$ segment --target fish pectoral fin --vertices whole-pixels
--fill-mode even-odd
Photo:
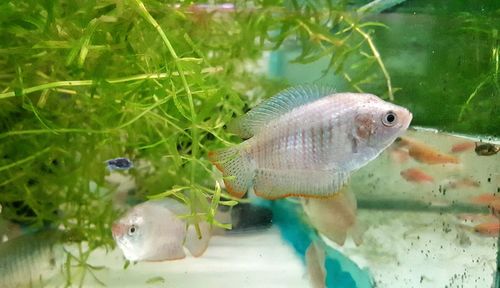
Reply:
[[[311,197],[324,198],[333,196],[347,183],[348,177],[348,173],[338,171],[326,170],[284,170],[262,169],[257,169],[254,184],[254,191],[257,196],[269,199],[275,199],[293,196],[306,197]]]
[[[189,251],[193,256],[198,257],[202,255],[206,250],[208,246],[211,235],[211,228],[208,223],[203,221],[198,223],[200,229],[201,235],[200,239],[199,236],[194,225],[189,225],[185,240],[184,245]]]
[[[230,130],[243,138],[250,138],[271,121],[287,113],[296,108],[324,97],[335,93],[334,89],[326,86],[308,85],[299,85],[301,86],[292,87],[284,90],[260,104],[229,126]]]

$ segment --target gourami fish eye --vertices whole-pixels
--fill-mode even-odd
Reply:
[[[385,126],[389,127],[394,126],[397,122],[397,116],[393,111],[389,111],[383,116],[382,121],[382,122]]]
[[[137,229],[136,229],[135,225],[132,225],[129,229],[128,233],[129,235],[133,235],[135,233]]]

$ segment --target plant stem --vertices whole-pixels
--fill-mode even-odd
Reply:
[[[180,78],[188,97],[190,112],[191,123],[192,127],[191,132],[191,154],[193,158],[197,158],[198,154],[198,130],[195,125],[196,121],[196,115],[192,93],[186,79],[182,66],[180,64],[181,59],[177,54],[166,35],[161,27],[148,11],[141,0],[134,0],[138,7],[141,15],[148,22],[153,26],[160,36],[168,50],[174,60],[175,65],[179,73]],[[188,193],[191,203],[191,211],[194,216],[196,210],[195,206],[196,204],[196,196],[193,191],[189,191]],[[194,185],[195,181],[196,166],[193,164],[191,167],[191,174],[190,180],[192,185]],[[199,238],[201,233],[198,223],[195,223],[195,228]]]
[[[489,82],[490,76],[487,76],[475,89],[470,95],[467,100],[462,106],[457,120],[460,121],[462,120],[463,114],[465,111],[465,109],[469,104],[475,97],[482,87]]]
[[[358,27],[355,27],[354,30],[360,34],[368,43],[373,54],[383,73],[386,80],[388,92],[389,99],[394,102],[394,97],[392,89],[391,79],[389,74],[381,58],[381,57],[370,36]]]
[[[23,159],[17,161],[13,163],[3,166],[0,167],[0,171],[6,170],[11,168],[22,164],[28,162],[45,153],[49,151],[50,147],[48,147],[42,150]]]
[[[63,87],[72,87],[89,86],[96,85],[98,81],[90,80],[70,80],[68,81],[59,81],[47,83],[23,89],[20,91],[20,95],[16,95],[16,92],[11,91],[11,92],[0,93],[0,100],[3,99],[33,93],[39,91],[50,89],[55,89]],[[180,75],[177,71],[172,73],[159,73],[141,74],[130,76],[103,80],[111,84],[115,84],[134,81],[154,79],[163,79],[171,77]],[[204,74],[212,73],[216,73],[222,71],[222,67],[214,67],[212,68],[205,68],[200,72]],[[187,75],[193,73],[191,72],[183,74]]]
[[[114,129],[104,130],[93,130],[89,129],[67,128],[63,128],[61,129],[40,129],[22,130],[18,130],[10,131],[0,134],[0,139],[11,136],[16,135],[42,134],[53,133],[57,134],[58,133],[86,133],[90,134],[95,133],[107,133]]]

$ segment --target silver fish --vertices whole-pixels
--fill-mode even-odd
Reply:
[[[11,287],[29,287],[41,285],[42,287],[46,285],[45,281],[56,275],[64,259],[64,252],[61,240],[61,235],[59,231],[50,230],[48,231],[40,232],[33,234],[28,234],[17,237],[0,244],[0,287],[10,288]]]
[[[157,261],[183,259],[186,256],[183,247],[184,246],[188,249],[193,256],[201,256],[206,249],[211,235],[211,229],[209,224],[203,221],[199,222],[202,237],[200,240],[192,224],[186,229],[187,225],[186,221],[178,216],[190,214],[188,207],[173,199],[166,198],[160,201],[149,201],[136,205],[115,223],[112,226],[112,234],[115,241],[124,254],[125,258],[131,261]]]
[[[293,196],[314,197],[326,197],[334,195],[347,181],[350,174],[375,158],[399,136],[404,133],[411,121],[412,115],[407,109],[384,101],[374,95],[355,93],[334,93],[331,89],[313,86],[301,86],[285,90],[248,112],[235,126],[235,132],[244,138],[250,138],[242,143],[230,148],[210,152],[208,156],[211,161],[223,174],[226,187],[229,193],[240,198],[252,187],[257,196],[271,199]]]

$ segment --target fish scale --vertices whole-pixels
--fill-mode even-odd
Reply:
[[[57,271],[57,267],[62,261],[64,253],[60,240],[61,236],[60,232],[52,230],[42,232],[38,232],[34,234],[26,234],[10,240],[4,243],[0,244],[0,287],[21,287],[30,286],[45,281]]]
[[[265,198],[272,199],[294,196],[313,197],[331,197],[346,183],[351,172],[365,165],[377,156],[407,129],[413,115],[406,109],[384,101],[374,95],[357,93],[331,93],[332,89],[318,88],[314,86],[301,86],[288,89],[271,98],[247,113],[234,127],[235,132],[248,139],[242,143],[233,147],[209,153],[209,158],[223,174],[228,193],[240,198],[252,187],[257,195]]]
[[[340,140],[340,136],[342,133],[346,134],[345,127],[337,126],[336,133],[339,137],[335,137],[345,149],[341,151],[334,150],[334,132],[328,129],[328,119],[325,114],[329,113],[316,108],[319,112],[320,118],[313,121],[311,125],[301,129],[296,129],[298,120],[285,119],[279,122],[291,122],[293,123],[277,129],[270,128],[263,131],[261,137],[257,139],[259,146],[277,147],[271,151],[267,150],[262,154],[258,154],[261,150],[259,149],[253,154],[259,166],[267,168],[305,169],[309,169],[319,166],[325,166],[324,169],[330,169],[333,167],[326,167],[337,154],[349,152],[350,146]],[[328,137],[323,136],[324,131],[328,131]],[[289,146],[290,139],[293,139],[293,143]],[[280,127],[280,123],[271,126]],[[311,111],[311,114],[316,114],[316,111]],[[300,119],[302,115],[298,115],[296,118]],[[326,138],[329,142],[322,141]],[[280,149],[282,147],[288,147],[285,149]],[[322,103],[317,103],[318,107]],[[278,132],[273,132],[278,129]]]
[[[255,140],[259,143],[256,145],[267,147],[263,149],[257,149],[252,156],[254,156],[257,162],[260,167],[271,168],[305,169],[313,167],[314,163],[318,163],[318,158],[322,158],[329,155],[316,155],[319,142],[319,135],[313,131],[317,129],[315,125],[323,126],[322,119],[314,121],[312,126],[304,128],[297,128],[299,123],[297,119],[303,119],[302,113],[296,113],[300,115],[290,115],[290,117],[276,120],[277,123],[271,123],[269,128],[263,130]],[[293,138],[293,145],[286,145]],[[288,147],[282,150],[281,147]],[[282,123],[291,123],[284,125]],[[324,118],[322,114],[320,118]],[[318,109],[314,107],[311,109]]]

